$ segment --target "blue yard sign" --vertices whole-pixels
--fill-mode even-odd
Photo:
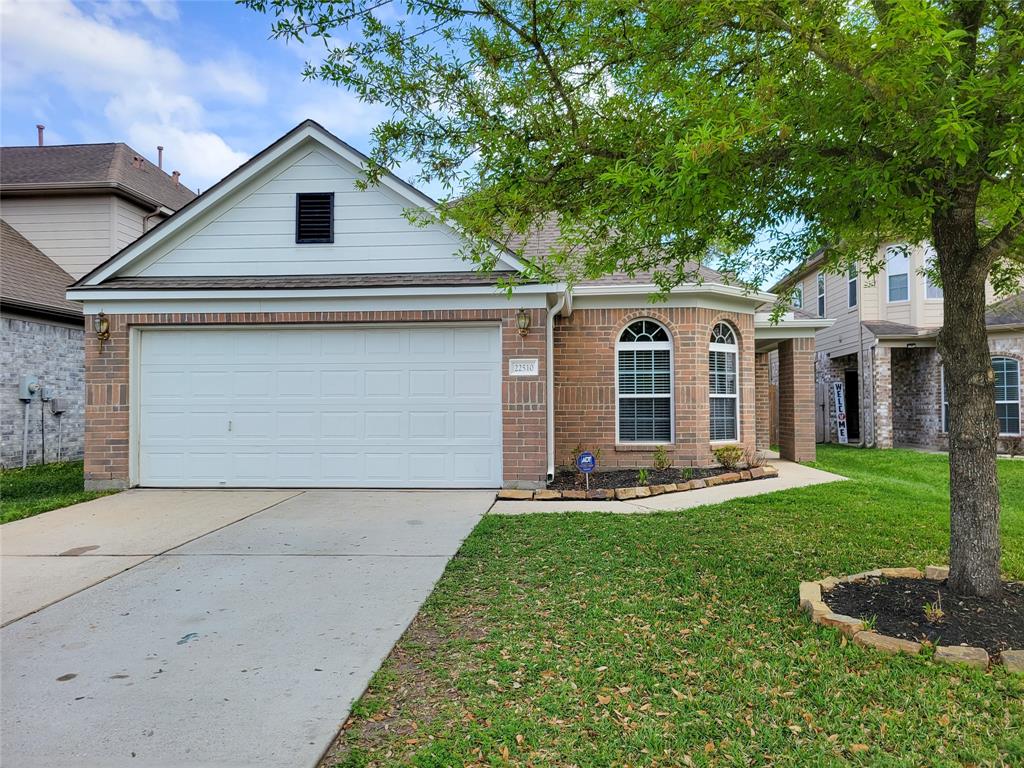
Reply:
[[[577,468],[580,472],[588,474],[594,471],[596,464],[596,457],[590,452],[582,452],[576,459],[576,464]]]

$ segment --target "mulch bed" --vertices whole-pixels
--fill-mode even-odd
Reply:
[[[922,579],[895,578],[891,579],[870,579],[861,583],[841,583],[823,595],[824,602],[836,613],[862,619],[876,618],[874,630],[882,634],[919,642],[927,640],[936,645],[965,645],[984,648],[993,657],[1003,650],[1024,648],[1024,582],[1005,582],[1002,594],[997,598],[963,597],[950,592],[945,581]],[[942,618],[929,621],[925,614],[925,606],[941,604]]]
[[[719,467],[711,468],[670,468],[662,470],[649,469],[645,485],[656,485],[681,483],[696,479],[702,479],[735,471]],[[637,469],[620,469],[616,470],[595,471],[591,473],[589,488],[594,489],[610,489],[635,487],[639,485]],[[571,490],[585,488],[585,482],[582,474],[572,470],[562,469],[556,472],[555,477],[546,487],[553,490]]]

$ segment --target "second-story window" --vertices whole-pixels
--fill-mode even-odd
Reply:
[[[858,270],[856,264],[850,264],[848,271],[848,306],[851,308],[856,306],[858,302]]]
[[[826,306],[825,303],[825,295],[826,291],[825,284],[825,273],[819,272],[817,276],[817,313],[819,317],[825,317]]]
[[[909,301],[909,250],[904,246],[890,246],[886,250],[887,294],[888,303]]]
[[[803,304],[803,283],[797,285],[792,295],[792,307],[796,309],[802,308]]]
[[[334,243],[333,219],[334,205],[334,193],[297,193],[296,198],[296,243],[303,244]]]
[[[925,250],[924,262],[925,264],[925,299],[943,299],[944,295],[942,286],[932,280],[931,273],[937,270],[937,253],[933,246],[928,246]]]

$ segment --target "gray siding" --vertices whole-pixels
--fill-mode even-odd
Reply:
[[[88,272],[112,254],[112,196],[73,196],[61,197],[47,196],[28,198],[5,198],[0,205],[0,216],[55,262],[76,279]]]

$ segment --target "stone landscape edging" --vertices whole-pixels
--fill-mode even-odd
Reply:
[[[868,628],[862,619],[834,613],[823,600],[823,595],[839,584],[864,582],[869,578],[923,578],[943,582],[948,576],[949,568],[945,566],[931,565],[926,567],[924,573],[914,567],[874,569],[839,578],[829,577],[817,581],[801,582],[799,586],[799,604],[815,624],[837,628],[845,636],[861,647],[871,648],[890,654],[918,655],[925,646],[921,643],[878,633]],[[950,664],[961,664],[984,670],[989,668],[991,660],[985,649],[967,646],[935,646],[934,660]],[[1009,672],[1024,673],[1024,650],[1008,650],[1000,652],[1000,662]]]
[[[730,472],[705,478],[700,478],[680,483],[660,484],[613,489],[569,490],[543,489],[534,490],[524,489],[500,489],[497,494],[497,500],[525,500],[544,501],[567,500],[629,500],[699,489],[740,482],[744,482],[778,476],[778,469],[769,465],[764,466]]]

